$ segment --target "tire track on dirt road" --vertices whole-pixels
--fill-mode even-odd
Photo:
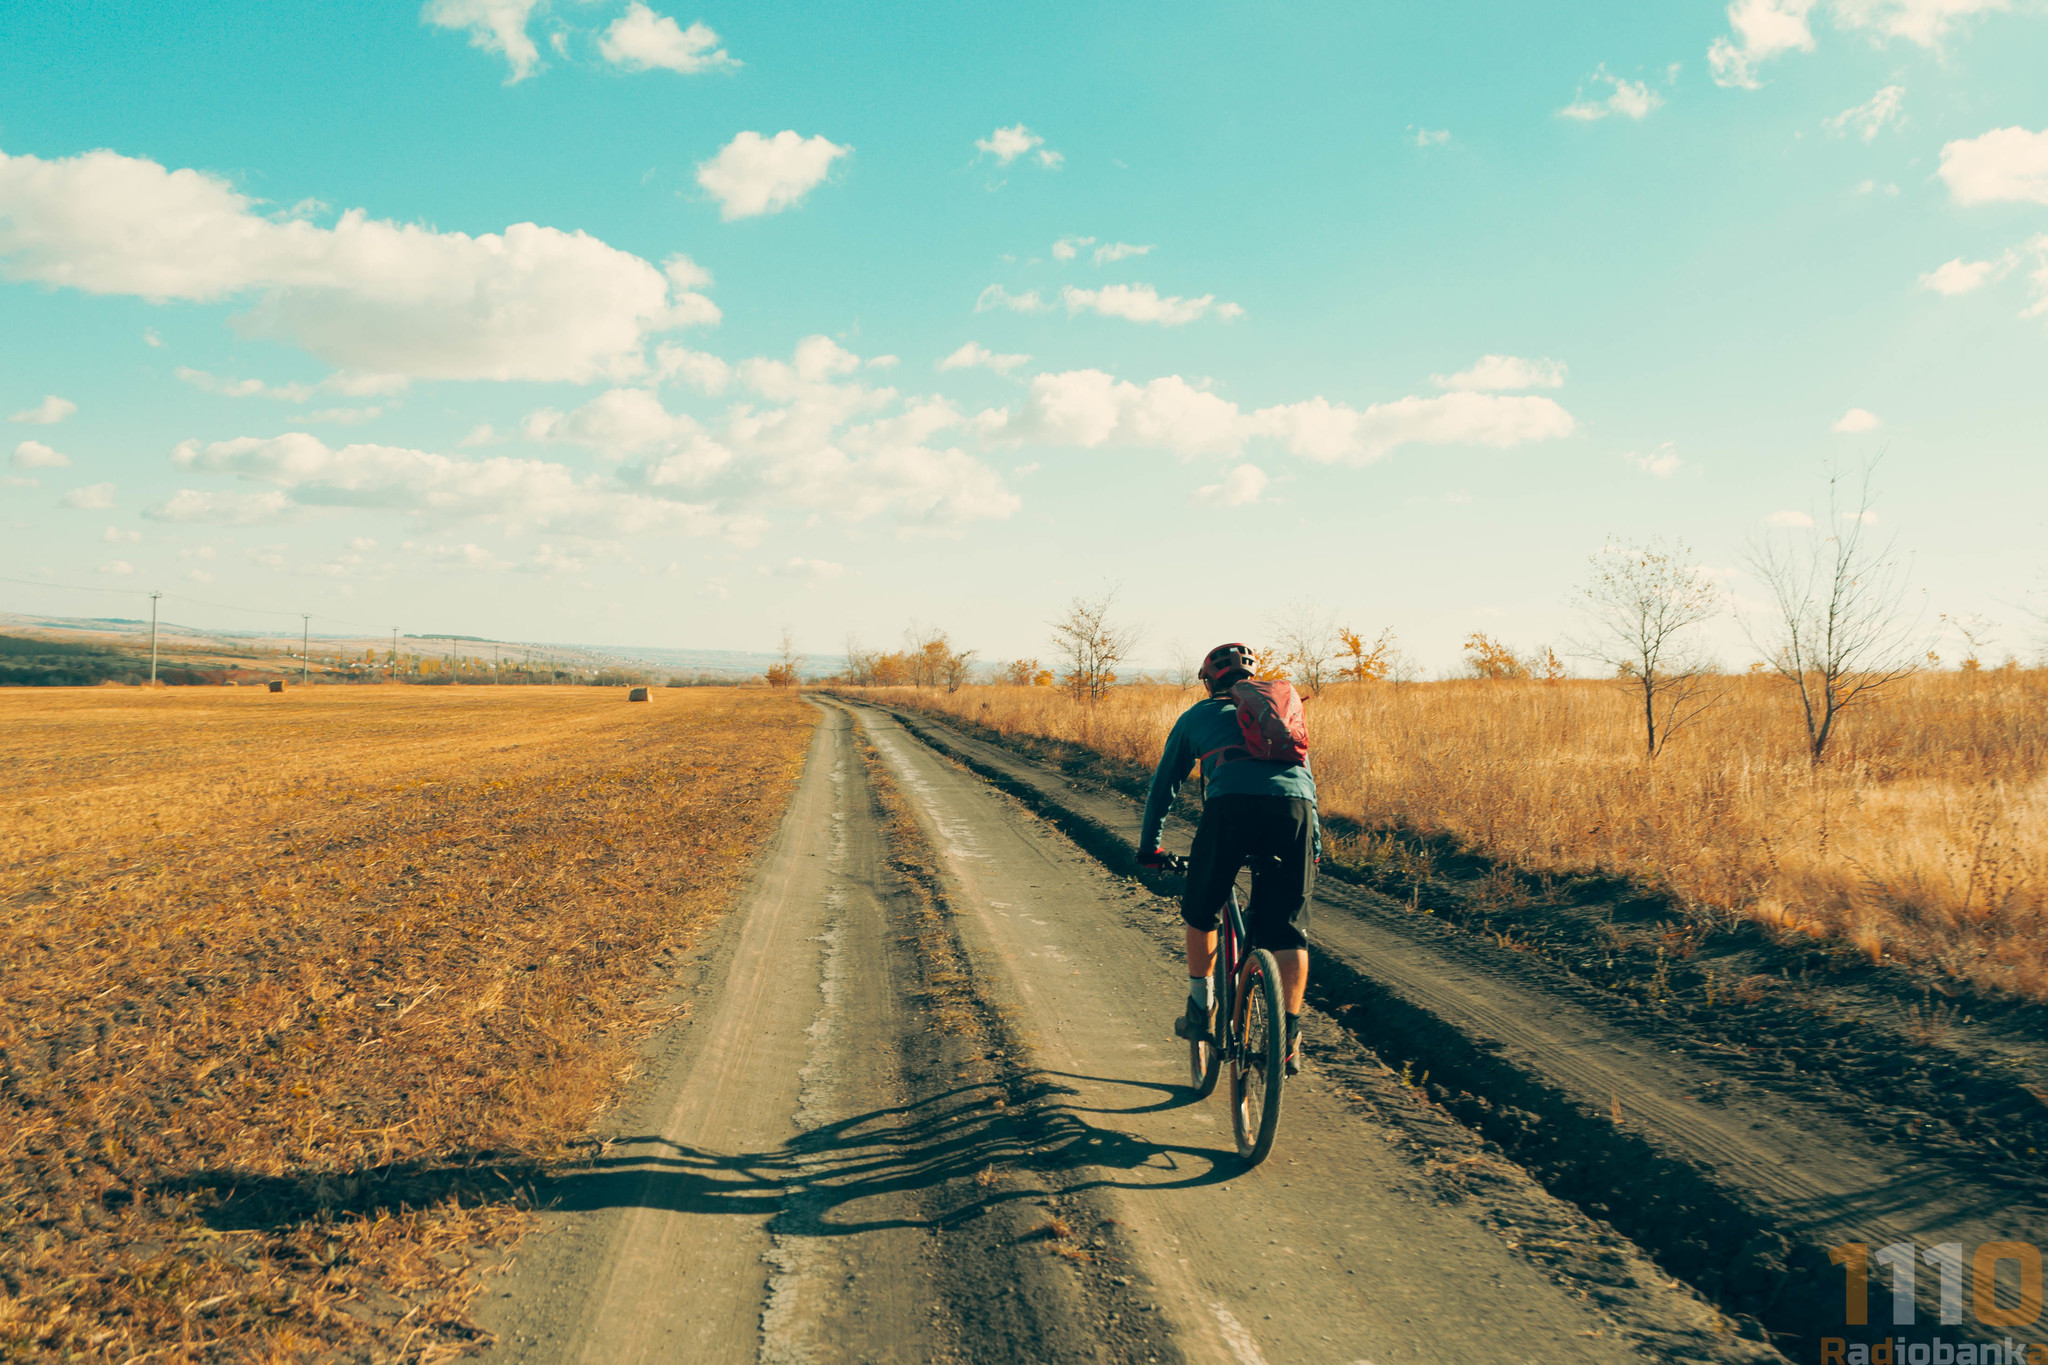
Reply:
[[[846,713],[830,709],[819,726],[801,783],[749,895],[700,956],[690,1020],[663,1032],[629,1106],[602,1123],[599,1154],[542,1182],[543,1227],[478,1307],[478,1319],[499,1338],[493,1358],[519,1362],[926,1361],[1097,1359],[1084,1287],[1030,1235],[1048,1219],[1037,1190],[987,1176],[1037,1139],[1008,1104],[1015,1068],[987,1056],[971,1030],[937,1031],[925,1008],[916,907],[883,836],[883,818]],[[1134,1358],[1171,1358],[1163,1344]]]
[[[1247,1173],[1235,1157],[1223,1100],[1191,1101],[1183,1049],[1166,1034],[1184,977],[1161,941],[1157,902],[1133,910],[1128,887],[1045,822],[877,715],[828,704],[802,781],[750,895],[702,952],[689,1020],[664,1031],[630,1105],[601,1124],[604,1147],[539,1187],[544,1227],[478,1309],[503,1361],[1192,1361],[1207,1365],[1385,1365],[1413,1361],[1774,1360],[1610,1235],[1607,1278],[1592,1286],[1518,1250],[1485,1217],[1506,1209],[1543,1227],[1540,1190],[1471,1147],[1458,1158],[1487,1198],[1460,1205],[1426,1175],[1421,1129],[1369,1122],[1341,1085],[1313,1074],[1290,1086],[1280,1145],[1267,1165]]]

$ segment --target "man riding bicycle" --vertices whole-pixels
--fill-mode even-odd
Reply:
[[[1214,1041],[1216,998],[1212,974],[1222,909],[1240,869],[1249,861],[1254,869],[1247,923],[1252,947],[1270,950],[1278,967],[1286,1020],[1286,1075],[1299,1073],[1299,1021],[1309,964],[1305,928],[1319,845],[1315,783],[1306,761],[1280,762],[1252,757],[1241,729],[1233,686],[1252,677],[1256,659],[1244,644],[1226,644],[1209,651],[1198,673],[1210,695],[1181,714],[1171,731],[1151,785],[1139,845],[1139,862],[1157,866],[1167,857],[1159,845],[1164,819],[1179,787],[1198,761],[1203,776],[1203,811],[1190,854],[1182,901],[1189,985],[1186,1013],[1173,1024],[1176,1036],[1193,1041]]]

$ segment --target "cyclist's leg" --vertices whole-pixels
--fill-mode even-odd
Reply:
[[[1247,920],[1253,946],[1272,951],[1279,976],[1289,1035],[1287,1049],[1289,1075],[1299,1070],[1297,1039],[1308,974],[1308,941],[1305,932],[1314,885],[1314,813],[1310,803],[1301,799],[1263,799],[1255,848],[1252,901]]]
[[[1242,856],[1235,846],[1234,821],[1228,818],[1227,802],[1215,801],[1206,804],[1191,848],[1181,904],[1189,978],[1189,1000],[1182,1021],[1176,1023],[1175,1034],[1185,1038],[1198,1026],[1207,1034],[1213,1034],[1214,995],[1211,974],[1215,960],[1222,909]]]

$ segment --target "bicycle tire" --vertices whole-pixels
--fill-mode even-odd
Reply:
[[[1220,1039],[1212,1044],[1192,1040],[1188,1042],[1190,1082],[1196,1099],[1204,1099],[1213,1093],[1220,1075],[1223,1051]],[[1228,1017],[1228,1002],[1219,988],[1217,1018],[1217,1030],[1223,1033]],[[1221,973],[1212,972],[1212,976],[1221,977]]]
[[[1231,1108],[1238,1155],[1249,1165],[1257,1165],[1267,1157],[1274,1143],[1280,1117],[1285,1047],[1285,1019],[1276,960],[1268,950],[1258,949],[1250,956],[1245,969],[1243,1000],[1237,1003],[1238,1015],[1232,1058]]]

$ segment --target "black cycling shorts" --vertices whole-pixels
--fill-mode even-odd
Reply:
[[[1182,902],[1182,918],[1191,929],[1217,931],[1231,886],[1247,861],[1252,864],[1252,888],[1246,921],[1252,947],[1276,951],[1307,948],[1305,932],[1314,881],[1315,809],[1309,799],[1258,795],[1222,795],[1208,798],[1192,845]]]

